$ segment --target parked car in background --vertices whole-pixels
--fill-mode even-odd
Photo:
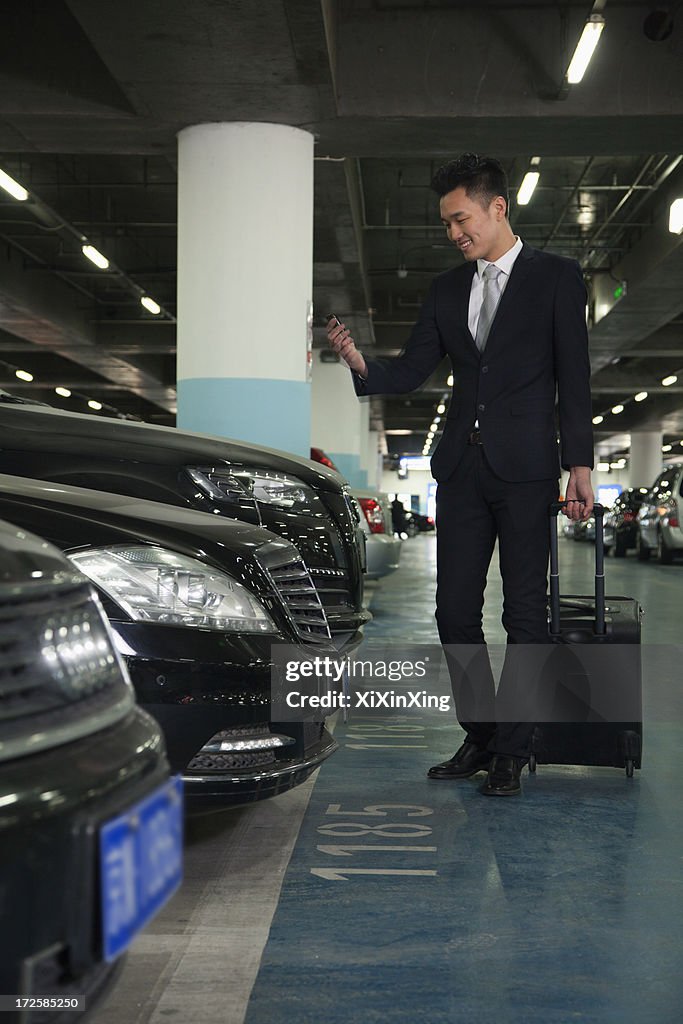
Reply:
[[[624,557],[628,550],[636,547],[638,530],[637,521],[637,515],[647,488],[630,487],[622,492],[604,515],[604,548],[606,555],[613,551],[614,557]]]
[[[0,472],[65,483],[184,507],[267,528],[299,548],[325,610],[331,631],[341,644],[369,619],[363,603],[364,534],[343,478],[328,468],[292,454],[241,442],[136,422],[66,412],[32,404],[17,404],[6,399],[0,401]]]
[[[66,1000],[80,994],[90,1009],[112,974],[117,956],[179,885],[182,866],[182,786],[170,778],[161,732],[155,721],[135,704],[133,689],[116,649],[100,604],[88,580],[52,546],[13,525],[0,523],[0,878],[0,993],[28,997],[54,996]],[[63,1021],[65,1013],[49,1008],[36,1013],[8,1012],[7,1021]]]
[[[346,655],[361,642],[362,632],[333,636],[318,592],[296,546],[264,528],[189,509],[64,485],[0,475],[0,516],[44,536],[62,550],[95,585],[109,617],[117,645],[126,662],[140,704],[155,717],[163,729],[172,769],[183,773],[187,797],[193,807],[256,800],[282,792],[302,782],[337,747],[323,721],[276,723],[270,713],[271,645],[293,644],[310,654]]]
[[[325,452],[321,449],[317,447],[310,447],[310,459],[336,472],[339,472],[338,468]]]
[[[410,510],[407,514],[413,521],[415,528],[415,533],[422,532],[430,532],[435,531],[435,520],[430,516],[418,512],[414,510]]]
[[[661,564],[671,564],[677,556],[683,555],[683,462],[668,464],[659,475],[650,489],[642,497],[642,504],[638,513],[636,546],[637,556],[640,561],[648,560],[653,551]]]
[[[561,532],[563,537],[570,539],[574,539],[574,522],[562,516],[558,516],[558,528]]]
[[[576,541],[587,541],[594,542],[596,534],[596,526],[594,516],[586,520],[573,521],[569,520],[565,523],[563,529],[564,535],[571,538]]]
[[[401,552],[401,538],[394,535],[391,518],[390,503],[387,495],[371,489],[352,488],[352,496],[356,501],[360,509],[361,523],[366,535],[367,567],[366,572],[368,580],[376,580],[393,572],[398,568]]]
[[[430,516],[422,514],[415,510],[406,508],[399,498],[395,497],[391,504],[393,531],[403,537],[413,537],[422,532],[435,531],[435,520]]]

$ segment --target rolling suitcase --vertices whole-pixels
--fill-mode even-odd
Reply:
[[[544,664],[539,689],[539,714],[532,738],[529,769],[534,772],[538,763],[622,767],[630,778],[635,768],[641,768],[642,731],[641,607],[634,599],[618,596],[605,597],[604,584],[603,507],[595,504],[596,537],[595,544],[595,596],[559,595],[557,516],[564,503],[556,502],[550,507],[550,565],[549,632],[552,648]]]

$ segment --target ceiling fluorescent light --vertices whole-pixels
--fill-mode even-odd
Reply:
[[[84,244],[82,247],[82,251],[85,256],[100,269],[105,270],[109,268],[109,260],[93,246],[89,244]]]
[[[668,452],[672,450],[672,445],[670,444],[666,444],[661,447],[662,452]]]
[[[611,410],[612,414],[618,415],[619,414],[624,411],[624,406],[620,404],[616,404]]]
[[[140,300],[142,306],[146,309],[152,314],[157,315],[161,313],[161,308],[159,304],[149,296],[142,296]]]
[[[678,198],[671,203],[669,215],[669,232],[680,235],[683,231],[683,198]]]
[[[102,404],[95,400],[89,400],[87,404],[92,409],[98,411],[102,409]]]
[[[33,381],[34,377],[31,373],[22,369],[17,369],[15,372],[16,377],[22,380],[29,382]]]
[[[24,201],[28,199],[29,192],[5,172],[0,169],[0,187],[8,193],[14,198],[20,201]]]
[[[71,397],[71,391],[67,388],[59,386],[54,389],[56,394],[62,397],[67,398]]]
[[[661,382],[662,386],[667,387],[676,383],[678,379],[676,375],[671,375],[664,378]]]
[[[567,71],[567,82],[572,85],[580,83],[597,46],[600,36],[605,25],[605,21],[601,14],[592,14],[584,26],[583,31]]]
[[[597,416],[593,417],[592,422],[595,426],[603,422],[604,417],[601,415],[595,415]]]
[[[540,177],[540,172],[529,170],[525,175],[517,194],[517,203],[520,205],[526,205],[529,203]]]
[[[640,402],[646,399],[648,395],[648,391],[641,391],[634,396],[634,400],[637,402]]]

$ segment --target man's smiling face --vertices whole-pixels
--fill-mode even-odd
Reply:
[[[509,247],[505,200],[502,196],[495,197],[487,207],[483,206],[478,197],[468,195],[463,187],[459,187],[441,197],[440,208],[441,218],[450,241],[457,246],[467,261],[471,262],[480,259],[492,262],[499,258]]]

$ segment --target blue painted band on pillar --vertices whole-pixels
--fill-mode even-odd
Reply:
[[[250,378],[192,378],[178,381],[177,391],[178,403],[177,426],[182,429],[212,434],[271,447],[310,457],[310,426],[311,384],[304,381]]]
[[[328,452],[327,454],[337,468],[341,475],[345,477],[352,486],[363,487],[367,487],[367,471],[360,468],[360,457],[358,454],[348,453]]]

